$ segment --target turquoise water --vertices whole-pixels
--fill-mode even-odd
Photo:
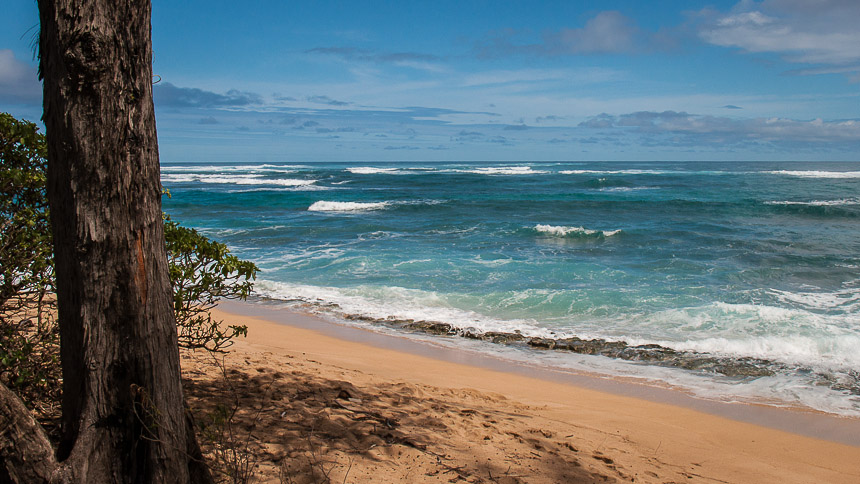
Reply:
[[[340,318],[359,317],[369,320],[403,319],[442,322],[467,332],[518,332],[528,337],[601,339],[673,349],[686,354],[742,361],[753,359],[768,369],[768,376],[733,375],[613,358],[488,345],[489,351],[542,364],[662,381],[713,398],[805,406],[846,415],[860,414],[860,163],[540,163],[180,164],[164,163],[161,179],[173,196],[164,205],[174,219],[202,230],[261,267],[257,289],[261,295]]]

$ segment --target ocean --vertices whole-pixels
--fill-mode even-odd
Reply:
[[[814,409],[843,416],[860,416],[860,163],[608,162],[532,163],[379,163],[162,163],[162,183],[172,193],[163,206],[173,219],[226,244],[236,255],[259,264],[256,298],[338,321],[537,365],[673,387],[702,398]]]

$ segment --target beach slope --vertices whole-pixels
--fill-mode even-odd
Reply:
[[[424,356],[307,328],[309,316],[279,311],[278,322],[235,312],[243,306],[232,304],[215,315],[227,321],[249,325],[248,338],[238,341],[227,356],[215,358],[203,352],[184,352],[182,364],[190,405],[203,429],[205,451],[214,452],[228,440],[250,457],[248,465],[263,482],[436,482],[513,483],[607,482],[860,483],[860,447],[809,437],[717,416],[693,409]],[[218,415],[234,415],[227,426]]]

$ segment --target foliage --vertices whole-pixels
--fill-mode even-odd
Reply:
[[[34,123],[19,121],[5,113],[0,113],[0,381],[16,392],[39,414],[55,413],[53,402],[59,401],[60,373],[58,353],[59,337],[54,315],[52,247],[48,208],[45,195],[46,177],[46,154],[45,139]]]
[[[21,292],[29,293],[52,288],[52,254],[48,210],[45,194],[46,176],[46,157],[45,136],[39,133],[36,124],[20,121],[5,113],[0,113],[0,201],[0,304],[5,303]]]
[[[46,193],[46,141],[34,123],[17,120],[7,113],[0,113],[0,381],[19,394],[31,408],[45,407],[45,413],[55,412],[60,390],[59,338],[55,307],[52,239]],[[220,298],[245,298],[250,294],[257,267],[230,254],[225,245],[210,240],[196,231],[181,226],[167,219],[165,225],[170,276],[174,291],[174,306],[180,346],[191,348],[205,348],[211,351],[221,351],[231,345],[234,337],[247,334],[246,326],[226,326],[208,313]]]
[[[180,346],[188,348],[205,348],[211,351],[220,351],[233,344],[233,338],[247,335],[247,327],[236,325],[223,326],[223,321],[214,320],[210,312],[219,299],[245,299],[250,295],[258,268],[254,263],[242,260],[231,254],[225,245],[209,239],[193,229],[180,226],[168,218],[165,222],[164,229],[170,268],[170,277],[173,288],[174,311],[176,318]]]

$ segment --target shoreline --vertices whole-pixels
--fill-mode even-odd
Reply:
[[[585,376],[553,373],[475,354],[327,322],[316,317],[251,303],[223,302],[215,312],[217,318],[250,326],[248,337],[237,341],[230,356],[253,374],[254,366],[259,375],[305,374],[335,382],[362,396],[329,405],[315,415],[331,415],[359,405],[369,406],[378,397],[392,401],[373,415],[398,414],[399,427],[411,440],[392,441],[361,453],[338,454],[339,463],[349,460],[354,482],[396,482],[405,478],[415,482],[447,482],[431,464],[444,461],[447,469],[463,469],[485,478],[516,471],[530,478],[497,482],[567,482],[559,477],[574,468],[586,473],[571,482],[592,482],[600,479],[659,483],[683,480],[687,482],[860,482],[859,420],[744,404],[705,404],[678,391]],[[477,466],[480,455],[506,464],[492,469]],[[396,473],[415,471],[414,463],[430,456],[437,456],[417,467],[424,477]]]
[[[501,358],[555,369],[563,373],[580,374],[667,388],[687,393],[695,399],[787,408],[854,419],[860,418],[858,375],[849,363],[857,356],[846,357],[836,350],[825,360],[781,357],[779,353],[755,348],[760,344],[767,348],[772,338],[760,335],[733,339],[714,338],[720,344],[751,347],[744,351],[697,349],[695,342],[679,343],[673,339],[648,338],[574,330],[540,331],[541,323],[535,320],[535,326],[522,327],[516,318],[488,326],[481,323],[483,316],[467,310],[452,315],[427,313],[420,302],[415,310],[408,299],[395,294],[393,302],[375,297],[337,298],[338,289],[288,284],[289,291],[281,292],[277,282],[260,280],[260,284],[268,284],[260,295],[249,302],[271,307],[279,305],[289,311],[311,314],[340,327],[359,327],[375,332],[430,342],[435,345],[469,349],[481,354],[495,354]],[[835,344],[841,348],[850,347],[851,337]],[[765,305],[761,311],[781,311]],[[800,338],[803,344],[816,340]],[[775,336],[776,343],[785,336]]]
[[[693,395],[682,388],[625,378],[585,373],[573,370],[534,365],[477,351],[434,344],[432,340],[412,338],[407,335],[397,335],[330,321],[320,316],[279,307],[275,303],[224,301],[219,304],[218,310],[231,314],[225,318],[250,316],[262,318],[268,321],[314,331],[336,339],[433,359],[565,385],[578,387],[619,396],[628,397],[681,407],[724,418],[842,444],[860,447],[860,418],[838,415],[803,407],[781,406],[764,403],[724,402]]]

